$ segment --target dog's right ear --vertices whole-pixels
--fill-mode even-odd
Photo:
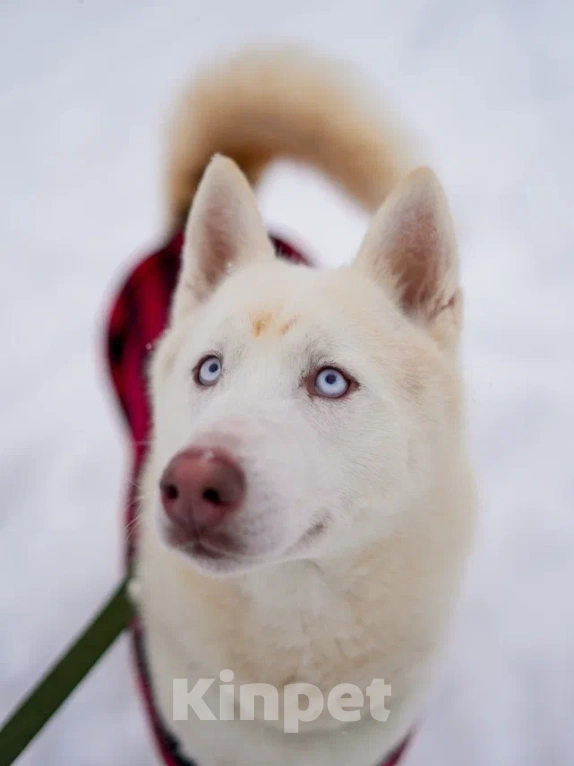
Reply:
[[[181,268],[172,306],[172,318],[176,319],[207,298],[231,270],[239,266],[252,262],[274,259],[274,250],[258,211],[254,194],[246,178],[233,161],[221,156],[216,156],[207,167],[194,199],[187,222],[181,259]]]

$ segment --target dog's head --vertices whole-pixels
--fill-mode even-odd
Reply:
[[[205,571],[227,574],[286,559],[315,559],[370,542],[402,522],[438,478],[448,474],[450,457],[456,450],[460,425],[455,354],[460,322],[456,247],[444,194],[431,170],[417,170],[404,181],[377,213],[353,265],[335,270],[318,270],[281,262],[275,256],[248,183],[233,162],[217,157],[207,169],[190,213],[170,326],[155,352],[152,369],[154,436],[151,466],[157,529],[163,540]]]

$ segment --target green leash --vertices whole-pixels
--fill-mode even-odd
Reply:
[[[120,634],[128,626],[132,613],[132,608],[126,592],[126,581],[124,581],[84,631],[18,707],[0,729],[0,766],[8,766],[13,763],[83,679]]]

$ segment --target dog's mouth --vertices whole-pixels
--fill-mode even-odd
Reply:
[[[202,534],[190,523],[175,523],[164,518],[160,524],[160,535],[168,546],[201,565],[205,564],[209,569],[218,568],[226,569],[238,567],[248,568],[301,555],[306,549],[320,539],[328,527],[327,519],[323,519],[315,523],[299,537],[295,543],[280,551],[251,551],[248,546],[222,530]]]
[[[246,555],[244,549],[231,537],[221,532],[216,533],[202,534],[192,524],[176,523],[168,521],[161,524],[161,533],[164,540],[169,546],[185,554],[195,558],[207,560],[236,559]]]

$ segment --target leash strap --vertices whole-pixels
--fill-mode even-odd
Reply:
[[[132,615],[132,608],[126,592],[126,581],[124,580],[100,611],[79,637],[52,667],[38,684],[22,702],[0,729],[0,766],[8,766],[13,763],[89,672],[129,623]]]

